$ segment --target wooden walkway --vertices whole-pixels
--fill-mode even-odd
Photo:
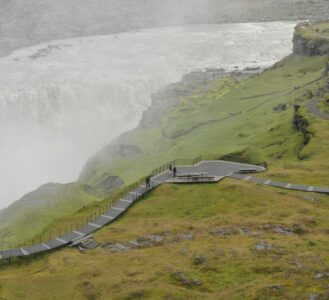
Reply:
[[[171,182],[172,176],[168,170],[151,178],[151,188],[148,189],[143,185],[138,186],[119,199],[113,206],[102,214],[96,219],[90,222],[83,227],[61,236],[32,246],[24,246],[19,248],[3,250],[0,251],[0,259],[5,259],[10,260],[11,258],[18,257],[30,256],[49,251],[68,245],[81,238],[89,235],[112,222],[118,218],[122,214],[135,202],[148,192],[165,182]],[[308,192],[316,192],[329,194],[329,188],[324,188],[287,183],[279,182],[261,178],[254,177],[247,174],[239,174],[239,170],[243,169],[245,170],[249,168],[256,172],[264,172],[265,168],[258,166],[249,165],[231,162],[221,161],[202,161],[192,166],[177,166],[177,174],[196,173],[206,173],[213,176],[219,180],[226,177],[253,182],[276,187],[303,191]]]

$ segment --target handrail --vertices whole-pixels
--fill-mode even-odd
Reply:
[[[129,185],[124,187],[117,192],[106,199],[103,200],[105,203],[100,203],[100,207],[98,207],[93,211],[87,215],[76,221],[63,227],[57,229],[56,232],[52,231],[45,234],[41,234],[37,237],[30,240],[0,240],[0,251],[7,250],[15,248],[27,247],[35,244],[36,242],[41,243],[44,241],[47,241],[57,237],[79,229],[91,222],[95,220],[107,210],[119,202],[122,197],[135,189],[141,185],[145,182],[146,177],[143,177]],[[180,164],[185,165],[193,165],[197,164],[203,160],[223,160],[223,156],[217,155],[209,155],[205,156],[199,155],[195,157],[188,159],[176,159],[168,162],[164,164],[159,167],[152,170],[149,174],[153,177],[158,175],[168,170],[170,165],[176,165]],[[134,196],[134,200],[142,196],[142,194]]]

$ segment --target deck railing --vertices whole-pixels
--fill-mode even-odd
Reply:
[[[52,239],[66,234],[75,230],[78,230],[96,219],[107,211],[118,202],[121,198],[145,183],[146,177],[143,177],[131,184],[122,188],[117,192],[104,200],[96,204],[86,216],[80,217],[68,224],[54,230],[49,230],[45,233],[38,236],[30,240],[10,240],[0,239],[0,251],[10,249],[26,247],[48,241]],[[196,157],[185,159],[178,159],[168,162],[153,170],[149,173],[152,177],[156,176],[168,170],[170,165],[194,165],[204,160],[223,160],[240,162],[244,162],[239,156],[231,155],[222,156],[218,155],[208,155],[202,156],[200,155]],[[143,195],[143,190],[141,193],[133,196],[133,200],[135,200]]]

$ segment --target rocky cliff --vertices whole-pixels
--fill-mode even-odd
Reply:
[[[308,56],[329,55],[329,21],[324,22],[308,23],[302,23],[297,26],[294,34],[293,41],[293,50],[294,54]]]

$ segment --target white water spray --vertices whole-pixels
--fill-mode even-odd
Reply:
[[[50,181],[65,182],[74,180],[88,157],[121,133],[136,126],[141,117],[142,111],[150,105],[151,100],[150,95],[165,85],[179,80],[183,74],[196,69],[219,67],[231,70],[236,66],[243,67],[268,66],[291,52],[294,23],[275,22],[270,23],[212,25],[190,26],[154,29],[104,36],[80,38],[52,42],[18,50],[0,60],[0,207],[4,207],[14,200],[42,184]]]

